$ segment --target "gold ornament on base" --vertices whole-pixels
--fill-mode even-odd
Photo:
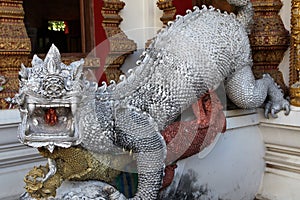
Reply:
[[[32,197],[38,199],[44,199],[50,197],[55,197],[57,188],[59,188],[64,180],[76,181],[95,180],[103,181],[110,184],[121,172],[115,169],[120,169],[124,166],[133,161],[132,157],[126,153],[118,155],[113,158],[112,155],[102,154],[95,154],[80,147],[71,147],[69,148],[55,148],[52,153],[45,148],[39,148],[40,153],[43,157],[54,160],[56,167],[56,173],[46,179],[46,177],[50,170],[49,165],[43,166],[35,167],[25,176],[24,181],[26,185],[25,188],[28,194]]]

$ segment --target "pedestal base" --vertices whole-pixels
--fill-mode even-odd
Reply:
[[[108,184],[98,181],[65,181],[62,185],[57,191],[57,194],[55,198],[51,198],[52,200],[73,199],[85,199],[102,200],[106,200],[108,199],[108,195],[103,191],[103,187],[108,186]],[[24,193],[19,199],[20,200],[35,200],[28,195],[28,193]]]

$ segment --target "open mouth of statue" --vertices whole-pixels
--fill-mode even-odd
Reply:
[[[77,104],[73,103],[69,104],[42,104],[28,103],[27,108],[28,112],[27,119],[22,122],[21,134],[20,139],[32,146],[46,146],[52,143],[56,146],[69,146],[75,142],[79,140],[78,130],[78,126],[76,120],[76,116]]]

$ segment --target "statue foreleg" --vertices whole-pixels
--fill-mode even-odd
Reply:
[[[157,196],[162,183],[164,167],[164,162],[166,154],[166,147],[165,142],[159,131],[157,130],[155,121],[148,115],[137,111],[133,109],[119,109],[116,113],[116,128],[115,143],[119,146],[133,152],[133,156],[137,158],[138,186],[138,191],[132,199],[135,200],[142,199],[153,200],[157,199]],[[111,199],[116,199],[120,200],[126,198],[113,188],[108,188]]]
[[[48,162],[49,172],[44,176],[46,177],[44,177],[42,182],[46,182],[48,180],[55,174],[57,170],[56,163],[54,159],[48,158]]]

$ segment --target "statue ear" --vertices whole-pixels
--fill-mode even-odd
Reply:
[[[31,64],[32,64],[32,67],[34,67],[34,66],[43,64],[43,60],[41,59],[35,54],[33,57]]]
[[[76,61],[71,63],[70,66],[72,69],[74,79],[76,78],[80,78],[83,73],[83,69],[84,59],[80,59],[82,60]]]
[[[21,82],[21,79],[28,79],[29,73],[28,75],[28,70],[24,65],[22,62],[21,67],[21,68],[19,72],[19,79]]]

